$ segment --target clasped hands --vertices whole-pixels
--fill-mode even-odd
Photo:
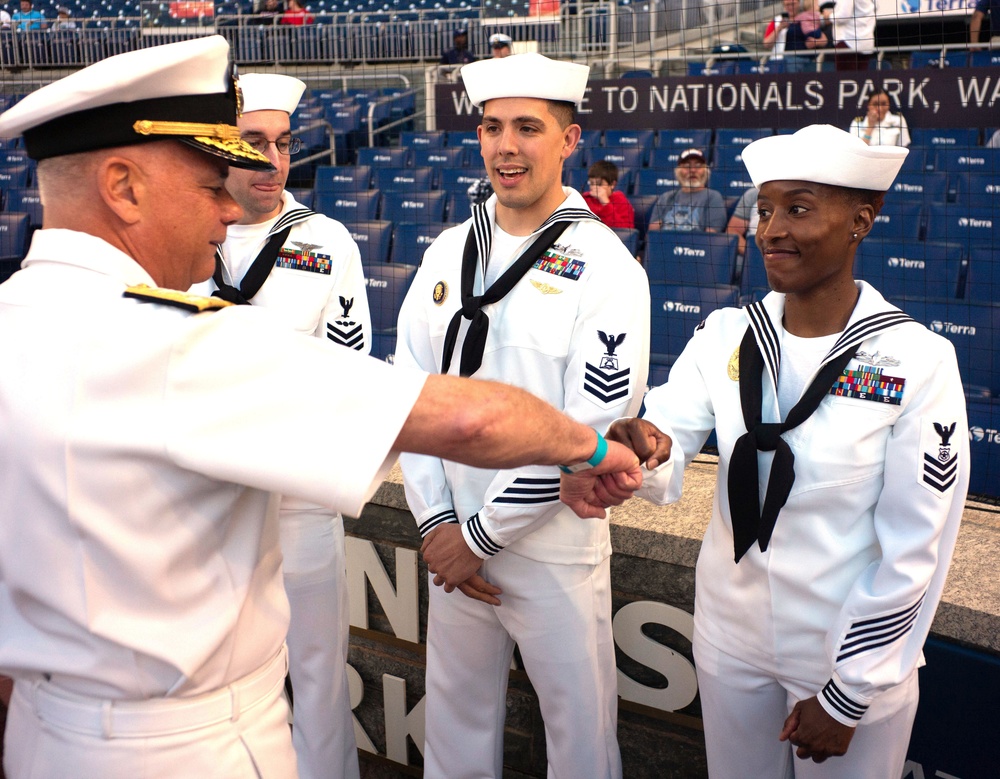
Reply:
[[[582,518],[606,518],[606,507],[620,505],[642,486],[641,459],[650,470],[669,458],[671,440],[652,424],[637,418],[616,420],[605,435],[608,445],[608,451],[601,463],[594,468],[574,474],[562,474],[560,485],[560,500]],[[457,522],[438,526],[425,537],[421,551],[436,586],[443,586],[448,593],[457,589],[468,597],[496,606],[500,604],[501,589],[484,580],[478,573],[483,561],[467,545]]]

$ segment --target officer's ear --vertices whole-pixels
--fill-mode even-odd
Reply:
[[[129,156],[116,154],[105,157],[97,167],[97,184],[99,195],[110,210],[125,223],[131,225],[139,221],[141,214],[141,203],[146,191],[146,177],[137,162]]]

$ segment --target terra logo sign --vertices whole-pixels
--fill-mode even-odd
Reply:
[[[663,305],[663,310],[669,313],[687,313],[700,314],[700,305],[694,304],[686,304],[681,302],[671,301],[666,301]]]

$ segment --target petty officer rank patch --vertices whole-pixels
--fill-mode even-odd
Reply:
[[[206,311],[216,311],[234,304],[216,297],[207,297],[189,294],[185,292],[139,284],[127,288],[122,297],[135,299],[141,302],[162,304],[179,308],[196,313]]]
[[[617,347],[626,339],[626,333],[611,334],[596,330],[594,336],[596,342],[601,344],[603,348],[599,352],[595,345],[594,354],[598,359],[585,361],[585,370],[582,377],[581,391],[590,396],[604,407],[609,407],[629,395],[631,379],[631,370],[630,366],[620,364],[620,357],[615,354]]]
[[[956,422],[952,420],[936,420],[924,418],[921,422],[921,459],[917,478],[919,483],[934,494],[941,496],[945,495],[956,481],[958,469],[958,456],[950,442],[956,431]],[[964,430],[958,434],[965,434]]]
[[[354,298],[338,297],[342,312],[341,316],[333,321],[327,323],[327,337],[332,341],[339,344],[359,351],[364,348],[364,335],[362,325],[350,317],[350,311],[354,304]]]
[[[854,398],[897,405],[901,403],[905,383],[905,379],[888,376],[883,374],[880,368],[864,367],[858,370],[845,370],[832,387],[829,394],[836,396]]]
[[[274,267],[287,268],[326,275],[331,275],[331,259],[330,255],[319,254],[313,251],[283,248],[279,251]]]
[[[579,279],[585,267],[585,262],[579,259],[575,259],[558,253],[550,248],[544,252],[534,264],[532,268],[538,270],[575,281]]]

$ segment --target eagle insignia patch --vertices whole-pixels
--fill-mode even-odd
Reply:
[[[608,334],[602,331],[597,331],[598,338],[604,346],[604,351],[596,365],[589,361],[585,362],[585,369],[582,379],[582,391],[606,407],[610,406],[629,396],[631,382],[631,369],[627,367],[622,368],[619,364],[619,356],[615,354],[616,348],[626,339],[626,333]]]
[[[364,348],[364,335],[362,325],[351,319],[349,313],[354,304],[354,298],[347,298],[339,295],[339,301],[342,311],[342,316],[332,322],[327,322],[327,336],[333,342],[359,351]]]
[[[920,484],[931,491],[942,496],[947,493],[957,479],[958,467],[958,453],[953,451],[951,439],[956,429],[956,422],[923,421],[922,425],[921,438],[921,448],[922,456],[918,478]]]

